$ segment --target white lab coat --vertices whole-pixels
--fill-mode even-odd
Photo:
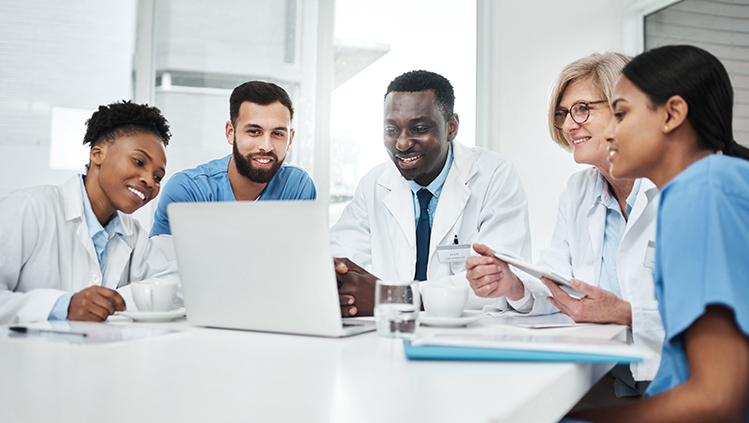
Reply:
[[[648,243],[654,241],[659,192],[656,186],[648,179],[642,179],[640,189],[632,208],[617,253],[617,274],[623,298],[632,305],[632,329],[631,334],[634,344],[647,348],[654,353],[652,358],[630,367],[636,381],[652,380],[658,370],[663,339],[665,334],[658,308],[652,275],[653,269],[645,266]],[[606,213],[606,205],[610,200],[609,185],[605,184],[601,203],[595,203],[594,191],[600,172],[594,167],[572,174],[559,200],[557,220],[549,248],[543,250],[536,265],[550,268],[595,286],[599,284]],[[531,314],[541,314],[558,311],[544,299],[551,294],[540,281],[522,272],[516,271],[532,294],[534,303]]]
[[[480,148],[467,148],[453,141],[453,163],[441,192],[432,225],[426,283],[469,286],[465,273],[465,261],[454,263],[441,263],[437,254],[436,245],[450,245],[457,234],[460,244],[482,243],[529,260],[531,252],[531,246],[527,210],[527,197],[513,165],[499,154]],[[414,203],[411,188],[391,161],[379,165],[361,179],[352,201],[345,209],[340,219],[330,230],[332,254],[337,257],[346,257],[364,268],[371,265],[372,273],[382,280],[413,281],[416,265],[416,245]],[[471,289],[467,308],[479,308],[492,301],[477,297]]]
[[[157,246],[158,242],[149,240],[147,232],[129,215],[118,211],[126,241],[116,235],[109,244],[107,265],[102,276],[96,254],[84,215],[82,191],[79,176],[74,176],[61,187],[43,186],[15,191],[0,201],[0,324],[25,323],[46,320],[57,300],[66,293],[75,292],[94,285],[115,289],[136,281],[148,279],[178,280],[175,263],[166,259]]]

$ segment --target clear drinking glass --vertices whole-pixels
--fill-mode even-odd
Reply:
[[[377,330],[380,336],[391,337],[401,337],[406,338],[412,336],[418,327],[418,316],[420,309],[420,297],[417,282],[399,282],[378,280],[376,284],[374,313]]]

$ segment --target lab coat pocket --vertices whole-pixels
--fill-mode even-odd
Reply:
[[[466,271],[466,265],[465,261],[461,261],[463,262],[455,262],[449,263],[450,267],[451,275],[461,273]]]

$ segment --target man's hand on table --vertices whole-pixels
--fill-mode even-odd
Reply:
[[[80,291],[72,296],[68,310],[68,319],[74,321],[101,321],[105,320],[116,311],[122,311],[126,310],[125,302],[119,293],[111,289],[95,285]]]
[[[375,286],[377,278],[347,258],[334,258],[334,262],[339,291],[339,295],[341,308],[341,314],[344,317],[357,316],[372,316],[374,309],[374,300]]]

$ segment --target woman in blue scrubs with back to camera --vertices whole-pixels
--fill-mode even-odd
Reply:
[[[659,371],[646,392],[647,397],[629,405],[585,411],[571,416],[583,421],[630,422],[749,422],[749,245],[749,150],[734,142],[732,128],[733,92],[727,72],[718,59],[708,52],[693,46],[665,46],[639,55],[626,66],[615,86],[612,101],[614,116],[605,133],[609,146],[612,175],[616,178],[648,178],[661,189],[656,231],[656,248],[654,282],[666,334]]]

